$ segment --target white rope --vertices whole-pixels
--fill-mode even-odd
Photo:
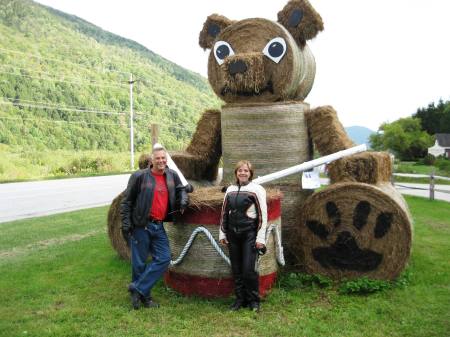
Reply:
[[[271,224],[268,229],[267,231],[267,235],[269,235],[272,231],[274,236],[275,242],[275,248],[276,258],[279,265],[284,266],[285,266],[284,252],[283,249],[280,229],[278,224]]]
[[[176,260],[172,260],[170,263],[171,266],[178,265],[183,259],[187,253],[191,246],[194,240],[198,233],[203,232],[209,240],[212,245],[219,254],[225,261],[227,264],[231,266],[231,264],[230,260],[225,254],[219,246],[215,240],[210,232],[204,227],[197,227],[192,233],[190,237],[179,256]]]
[[[229,258],[223,251],[216,241],[211,233],[204,227],[200,226],[195,229],[190,236],[188,240],[177,259],[171,261],[169,265],[174,266],[180,264],[186,255],[190,248],[196,236],[200,233],[204,233],[209,240],[211,244],[218,253],[225,261],[231,267],[231,263]],[[275,224],[271,224],[266,232],[268,236],[272,232],[273,232],[275,243],[276,258],[278,263],[282,266],[286,265],[285,264],[283,249],[281,242],[281,234],[279,229],[279,225]]]

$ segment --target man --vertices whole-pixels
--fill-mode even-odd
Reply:
[[[183,213],[188,203],[186,191],[177,173],[167,167],[167,155],[164,149],[153,149],[152,156],[152,164],[149,168],[137,171],[130,177],[125,196],[121,204],[122,230],[124,237],[130,245],[131,250],[132,274],[132,281],[128,287],[133,308],[138,310],[141,305],[145,307],[158,307],[151,297],[151,290],[154,285],[168,268],[171,258],[168,238],[164,228],[163,221],[171,221],[173,213],[179,211]],[[145,263],[150,253],[153,260],[149,263]]]

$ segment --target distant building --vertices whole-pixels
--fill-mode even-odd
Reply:
[[[434,156],[434,157],[443,156],[447,158],[450,158],[450,134],[445,134],[439,133],[441,134],[436,134],[436,139],[435,143],[432,147],[428,148],[428,153]]]

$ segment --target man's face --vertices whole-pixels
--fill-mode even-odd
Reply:
[[[167,161],[166,154],[164,150],[158,150],[153,153],[152,160],[153,168],[157,171],[164,171],[165,167],[166,167]]]

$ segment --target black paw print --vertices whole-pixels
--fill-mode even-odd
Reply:
[[[327,268],[333,267],[339,269],[366,272],[376,269],[382,261],[383,255],[368,249],[361,249],[355,239],[349,231],[341,231],[337,236],[336,240],[330,247],[320,247],[312,249],[312,253],[315,260],[319,262],[322,267]],[[356,206],[353,213],[353,226],[360,231],[366,225],[371,209],[370,203],[366,201],[361,201]],[[390,229],[393,219],[393,213],[383,212],[377,216],[373,232],[374,237],[378,239],[383,238]],[[341,224],[341,213],[335,203],[330,201],[325,206],[329,221],[333,229],[337,230]],[[317,221],[306,221],[306,226],[316,235],[324,240],[329,236],[330,232],[327,226]]]

